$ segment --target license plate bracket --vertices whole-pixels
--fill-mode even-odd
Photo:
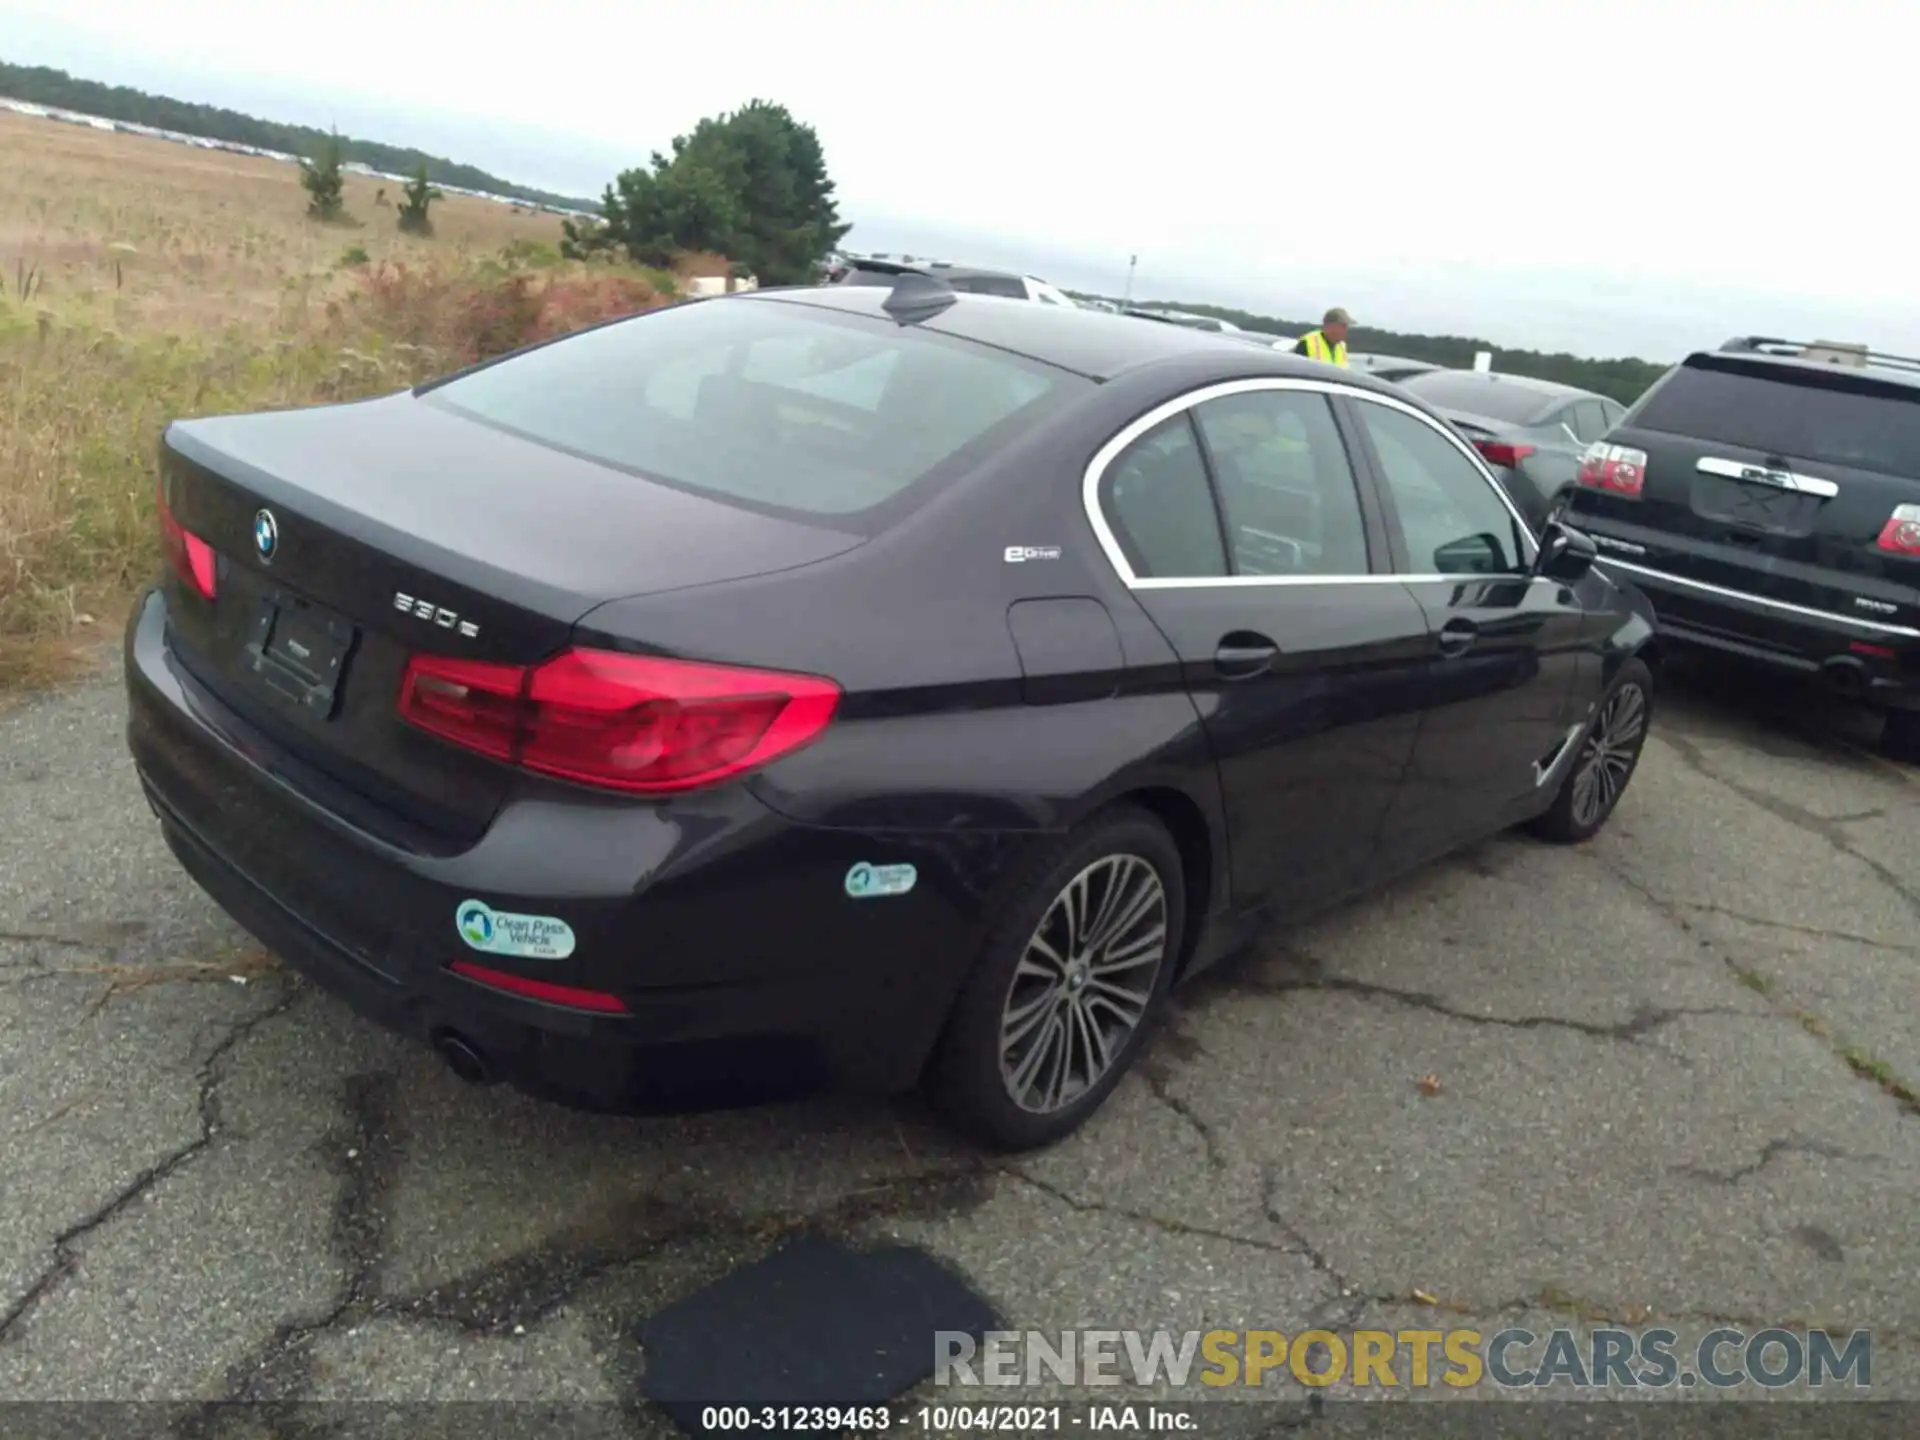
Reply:
[[[316,720],[330,719],[337,708],[341,683],[358,635],[354,625],[323,607],[281,592],[271,592],[261,597],[246,646],[247,668],[269,696]]]
[[[1704,474],[1695,479],[1693,490],[1693,509],[1701,518],[1754,534],[1776,537],[1801,538],[1810,533],[1822,502],[1820,497],[1758,483],[1740,481]]]

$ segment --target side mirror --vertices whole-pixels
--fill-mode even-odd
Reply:
[[[1533,572],[1537,576],[1570,583],[1588,574],[1598,554],[1598,548],[1590,537],[1558,520],[1548,522],[1543,530]]]

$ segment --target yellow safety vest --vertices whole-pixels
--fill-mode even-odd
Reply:
[[[1330,345],[1322,330],[1315,330],[1304,336],[1307,356],[1317,361],[1344,367],[1348,365],[1346,342]]]

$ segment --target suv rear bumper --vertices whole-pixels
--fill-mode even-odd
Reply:
[[[1664,639],[1707,648],[1829,683],[1875,704],[1898,709],[1920,709],[1920,628],[1807,607],[1678,576],[1602,553],[1595,565],[1632,583],[1646,594],[1656,613],[1656,629]]]

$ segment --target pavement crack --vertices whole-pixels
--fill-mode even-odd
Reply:
[[[1842,827],[1848,820],[1821,816],[1763,790],[1720,773],[1712,767],[1698,745],[1682,734],[1667,732],[1660,737],[1690,770],[1794,827],[1824,842],[1834,851],[1861,864],[1920,917],[1920,888],[1902,878],[1883,862],[1856,848]]]
[[[1840,941],[1897,954],[1920,957],[1920,945],[1892,942],[1853,932],[1824,927],[1805,925],[1752,914],[1713,904],[1677,900],[1669,902],[1674,909],[1717,916],[1758,927],[1777,930],[1823,940]]]
[[[1679,1018],[1700,1015],[1743,1015],[1747,1012],[1724,1007],[1697,1007],[1677,1008],[1640,1005],[1628,1019],[1607,1024],[1547,1015],[1515,1016],[1489,1015],[1458,1009],[1432,993],[1405,990],[1342,976],[1317,973],[1297,978],[1273,980],[1255,976],[1240,977],[1236,983],[1264,993],[1277,994],[1305,991],[1341,993],[1388,1001],[1466,1023],[1511,1029],[1559,1029],[1598,1039],[1628,1043],[1638,1042]],[[1320,962],[1312,961],[1316,972]]]
[[[1224,1170],[1228,1163],[1221,1150],[1213,1127],[1186,1101],[1172,1092],[1170,1076],[1163,1067],[1150,1060],[1140,1065],[1138,1072],[1149,1090],[1160,1103],[1196,1133],[1202,1142],[1209,1166],[1216,1171]]]
[[[1278,1177],[1271,1166],[1262,1168],[1262,1211],[1267,1221],[1281,1230],[1301,1255],[1336,1288],[1341,1298],[1355,1300],[1355,1315],[1366,1303],[1378,1297],[1360,1296],[1356,1285],[1281,1212],[1278,1202]]]
[[[1289,1243],[1263,1240],[1207,1226],[1195,1225],[1181,1220],[1128,1206],[1083,1199],[1065,1188],[1010,1165],[995,1166],[997,1173],[1046,1194],[1078,1213],[1108,1215],[1142,1224],[1171,1236],[1212,1239],[1242,1247],[1307,1259],[1312,1264],[1312,1257],[1293,1236],[1289,1236]]]
[[[1689,908],[1682,902],[1667,899],[1599,852],[1593,852],[1599,865],[1681,933],[1695,937],[1741,985],[1760,996],[1774,1018],[1791,1021],[1820,1042],[1857,1078],[1883,1092],[1904,1114],[1920,1117],[1920,1087],[1897,1075],[1889,1065],[1834,1035],[1835,1026],[1822,1017],[1782,1003],[1775,994],[1772,980],[1735,959],[1709,937],[1699,935],[1684,911]]]
[[[151,929],[145,921],[88,922],[62,930],[0,929],[0,942],[52,945],[59,947],[111,951]]]
[[[493,1337],[534,1328],[592,1283],[649,1260],[672,1246],[733,1245],[745,1250],[773,1247],[805,1231],[833,1233],[854,1242],[866,1224],[877,1219],[944,1216],[981,1201],[990,1170],[978,1162],[880,1182],[845,1194],[824,1210],[732,1215],[703,1201],[698,1207],[656,1197],[622,1198],[545,1244],[498,1260],[416,1294],[380,1298],[368,1314],[448,1324],[470,1334]]]
[[[340,1178],[330,1234],[331,1245],[346,1277],[328,1310],[316,1316],[282,1319],[264,1345],[228,1373],[227,1399],[206,1405],[182,1424],[183,1435],[205,1434],[224,1406],[237,1403],[272,1408],[296,1402],[312,1388],[315,1341],[339,1327],[369,1318],[378,1310],[376,1287],[390,1223],[386,1203],[404,1153],[404,1137],[399,1133],[396,1076],[377,1073],[349,1076],[343,1085],[341,1125],[321,1143],[334,1160]]]
[[[108,1200],[55,1237],[52,1260],[22,1296],[0,1314],[0,1346],[8,1343],[20,1323],[79,1267],[79,1243],[123,1213],[154,1188],[207,1150],[223,1124],[218,1092],[225,1075],[225,1062],[236,1046],[250,1034],[291,1007],[300,992],[289,992],[271,1005],[235,1023],[208,1052],[198,1071],[198,1135],[134,1176]]]
[[[1878,1156],[1856,1157],[1847,1152],[1820,1142],[1791,1138],[1767,1141],[1756,1159],[1731,1171],[1721,1172],[1703,1167],[1689,1165],[1671,1167],[1674,1173],[1724,1186],[1733,1186],[1759,1173],[1779,1157],[1789,1154],[1805,1154],[1833,1160],[1878,1161]]]

